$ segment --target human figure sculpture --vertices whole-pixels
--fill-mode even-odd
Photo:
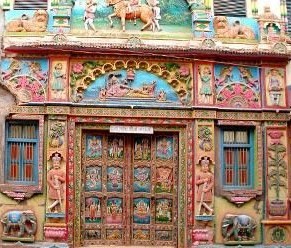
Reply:
[[[153,11],[153,20],[152,31],[156,31],[157,30],[158,32],[163,30],[160,27],[159,21],[161,20],[161,16],[159,2],[160,1],[156,0],[154,1],[154,5],[152,9]]]
[[[270,95],[271,101],[273,105],[279,105],[280,103],[280,98],[282,94],[282,78],[280,75],[278,70],[276,69],[271,69],[270,72],[269,83],[268,88]]]
[[[213,194],[214,178],[212,173],[209,168],[210,162],[209,158],[205,157],[200,161],[201,168],[201,172],[197,174],[196,179],[196,183],[197,187],[196,196],[197,194],[196,201],[198,202],[198,206],[197,215],[212,215],[213,213],[213,209],[211,205],[213,198]]]
[[[83,19],[84,21],[84,26],[86,31],[89,31],[90,27],[94,32],[98,32],[97,31],[94,25],[95,13],[97,9],[97,3],[93,0],[87,0],[86,2],[86,6]]]
[[[62,97],[62,93],[64,90],[65,84],[66,74],[63,69],[63,64],[61,63],[57,63],[54,68],[53,74],[52,89],[52,90],[54,94],[54,98],[57,99],[61,99]]]
[[[62,158],[60,153],[57,152],[53,153],[52,158],[51,157],[53,167],[48,173],[47,179],[48,183],[48,195],[49,199],[53,201],[51,205],[49,206],[48,207],[48,211],[51,212],[57,213],[61,212],[63,207],[64,191],[64,186],[66,178],[65,172],[61,169],[61,162]]]
[[[201,83],[201,87],[199,93],[200,94],[202,98],[202,102],[208,104],[206,103],[210,103],[210,98],[212,94],[211,79],[211,71],[209,66],[204,66],[203,71],[199,66],[198,70],[200,77]]]

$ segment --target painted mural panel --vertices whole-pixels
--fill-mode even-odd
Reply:
[[[136,137],[134,142],[134,159],[137,160],[150,160],[151,156],[151,150],[150,143],[151,143],[149,138],[143,137]]]
[[[254,67],[248,67],[236,66],[228,65],[216,64],[214,69],[215,79],[216,100],[216,104],[223,107],[246,108],[259,108],[261,105],[261,100],[260,91],[261,93],[259,78],[259,72],[258,68]]]
[[[191,14],[188,8],[188,3],[184,0],[175,1],[173,0],[147,0],[132,0],[128,1],[122,0],[101,0],[97,1],[93,0],[86,1],[80,0],[76,0],[72,12],[72,18],[71,27],[72,33],[79,35],[88,35],[100,37],[107,37],[120,36],[128,37],[128,34],[137,34],[142,38],[178,38],[176,37],[187,39],[191,38]]]
[[[88,197],[86,198],[85,199],[85,223],[101,223],[101,202],[100,198],[96,197]]]
[[[114,61],[72,61],[71,66],[70,80],[71,90],[71,101],[95,105],[102,105],[123,106],[121,105],[139,106],[144,105],[151,106],[155,105],[160,106],[176,106],[191,105],[193,98],[192,94],[193,78],[192,65],[188,63],[186,64],[175,63],[139,61],[129,60],[127,61],[118,60]]]
[[[102,157],[102,136],[93,136],[89,135],[87,136],[86,137],[86,157],[89,158],[93,159],[97,159]]]
[[[44,59],[24,59],[20,60],[16,59],[3,59],[1,63],[1,67],[2,73],[1,77],[5,85],[17,98],[21,102],[44,102],[47,98],[47,92],[48,70],[48,60]]]
[[[133,174],[134,174],[133,184],[133,188],[134,192],[139,192],[150,193],[151,189],[151,169],[148,167],[137,167],[139,168],[134,168]]]
[[[280,68],[267,68],[265,71],[265,77],[266,97],[266,102],[267,106],[276,107],[285,107],[286,105],[285,90],[285,70]]]
[[[150,203],[150,199],[148,198],[136,198],[134,199],[133,200],[133,223],[138,224],[150,224],[151,218]]]
[[[122,168],[110,166],[111,167],[107,167],[107,192],[122,192],[123,190],[123,172]]]
[[[172,209],[173,203],[171,199],[162,198],[156,200],[156,223],[164,224],[168,224],[172,223]]]
[[[114,197],[107,199],[107,209],[106,222],[109,224],[120,224],[122,223],[123,211],[123,199]]]
[[[94,191],[101,192],[102,190],[102,167],[100,166],[91,166],[86,168],[86,173],[85,178],[86,176],[85,185],[85,190],[89,192],[90,191]]]

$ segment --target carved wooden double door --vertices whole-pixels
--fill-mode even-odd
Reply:
[[[83,132],[82,141],[82,181],[83,189],[81,202],[82,226],[82,244],[87,245],[91,244],[130,245],[147,245],[151,246],[162,245],[177,246],[177,189],[178,177],[177,173],[178,159],[178,135],[163,133],[153,135],[111,134],[103,132]]]

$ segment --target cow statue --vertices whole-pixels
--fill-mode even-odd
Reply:
[[[226,214],[223,219],[222,222],[222,234],[226,241],[246,241],[253,240],[254,238],[254,232],[256,228],[257,225],[255,220],[251,217],[247,215],[242,215]]]
[[[23,211],[13,210],[14,211],[9,211],[4,214],[1,219],[1,223],[3,224],[3,233],[2,240],[6,237],[14,238],[16,240],[22,240],[22,238],[28,238],[33,240],[34,239],[34,235],[36,232],[37,222],[35,214],[30,210]]]

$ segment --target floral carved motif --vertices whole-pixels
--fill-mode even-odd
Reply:
[[[287,164],[285,160],[286,153],[287,151],[286,147],[281,140],[284,135],[284,131],[278,131],[274,130],[274,131],[267,132],[271,139],[268,148],[268,183],[270,192],[273,189],[275,193],[275,199],[271,200],[269,204],[269,214],[273,216],[284,216],[287,210],[286,205],[284,198],[286,198],[280,194],[282,190],[287,188]]]

